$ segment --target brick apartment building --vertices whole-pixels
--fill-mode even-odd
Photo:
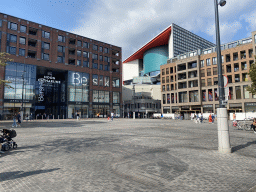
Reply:
[[[121,86],[122,78],[122,51],[120,47],[112,45],[92,39],[67,32],[12,16],[0,13],[0,51],[9,53],[12,60],[5,68],[2,67],[0,71],[0,78],[11,81],[10,85],[15,89],[4,88],[1,84],[0,95],[0,113],[3,119],[10,119],[13,114],[19,112],[23,104],[24,114],[32,114],[34,118],[41,118],[42,113],[57,118],[74,118],[77,113],[82,117],[96,117],[98,113],[102,117],[106,117],[112,110],[118,117],[120,114],[122,99],[122,90]]]
[[[183,114],[198,113],[214,113],[219,106],[218,89],[217,58],[216,47],[188,52],[168,60],[167,64],[161,66],[161,80],[162,102],[162,113],[179,113]],[[252,33],[252,37],[225,44],[221,46],[222,64],[223,74],[227,80],[227,83],[225,92],[226,100],[228,100],[227,108],[229,112],[256,112],[256,96],[249,93],[246,89],[247,86],[251,84],[248,74],[250,66],[254,62],[256,35],[256,31]]]

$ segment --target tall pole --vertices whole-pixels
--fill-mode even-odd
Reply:
[[[217,110],[217,114],[218,136],[218,148],[219,152],[224,153],[231,153],[230,140],[229,136],[228,117],[227,109],[224,104],[225,99],[224,92],[224,84],[222,72],[221,52],[220,43],[219,21],[218,4],[218,0],[214,0],[215,2],[215,22],[216,34],[217,54],[217,58],[218,74],[218,78],[219,98],[219,107]]]
[[[22,75],[22,82],[23,80],[22,84],[23,82],[22,87],[22,99],[21,112],[21,121],[23,121],[23,113],[24,115],[23,110],[24,110],[23,105],[23,99],[24,85],[24,72]]]

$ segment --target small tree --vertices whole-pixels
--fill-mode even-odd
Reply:
[[[8,59],[9,54],[4,52],[0,52],[0,67],[2,68],[8,64],[6,63],[13,60],[9,58]],[[4,84],[5,87],[12,88],[10,85],[7,84],[12,82],[8,81],[7,81],[3,79],[0,79],[0,85],[3,84]],[[0,88],[1,90],[1,86]]]
[[[248,91],[254,95],[256,94],[256,63],[254,63],[256,62],[252,63],[251,67],[250,65],[249,75],[252,82],[251,86],[249,86],[247,87],[247,91]],[[256,60],[256,55],[255,58]]]

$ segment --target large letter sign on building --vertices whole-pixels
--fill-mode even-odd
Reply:
[[[71,77],[72,77],[71,81],[72,79],[72,84],[77,85],[82,84],[83,85],[87,85],[88,81],[87,77],[85,76],[83,76],[81,77],[80,73],[74,72],[70,72],[72,73]]]

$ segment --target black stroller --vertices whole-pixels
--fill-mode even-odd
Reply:
[[[4,130],[0,130],[3,134],[4,135],[0,135],[0,143],[2,144],[2,148],[0,150],[7,151],[12,148],[15,149],[17,148],[17,146],[16,142],[12,140],[13,137],[14,139],[17,135],[15,130],[3,129]]]

